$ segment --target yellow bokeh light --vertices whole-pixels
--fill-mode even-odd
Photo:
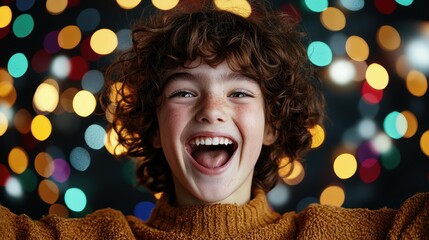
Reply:
[[[12,12],[9,6],[5,5],[0,7],[0,28],[3,28],[9,25],[12,19]]]
[[[38,115],[32,120],[31,125],[31,131],[33,135],[37,140],[42,141],[46,140],[51,134],[52,130],[52,126],[50,121],[46,116],[42,115]]]
[[[139,5],[141,1],[142,0],[116,0],[117,4],[122,8],[127,10],[132,9]]]
[[[420,147],[422,151],[425,155],[429,156],[429,130],[425,132],[424,132],[421,137],[420,140]]]
[[[320,199],[320,204],[330,205],[340,207],[344,203],[345,199],[345,193],[343,189],[341,187],[337,186],[330,186],[326,188],[325,188],[321,194]]]
[[[68,3],[68,0],[47,0],[46,3],[46,9],[50,14],[55,15],[61,14],[67,7]]]
[[[411,94],[415,96],[420,97],[426,94],[428,88],[428,84],[427,80],[425,76],[422,72],[414,70],[413,70],[408,73],[408,74],[406,78],[406,86],[408,90]]]
[[[316,124],[313,128],[309,129],[310,134],[312,135],[312,139],[311,148],[316,148],[320,146],[324,142],[325,136],[325,132],[323,128],[318,124]]]
[[[408,111],[402,111],[401,113],[405,118],[407,122],[407,129],[403,137],[406,138],[411,138],[417,132],[418,126],[418,122],[416,117],[412,112]]]
[[[52,181],[47,179],[43,179],[39,184],[38,191],[38,193],[41,199],[42,200],[47,203],[49,204],[53,204],[54,203],[58,200],[59,194],[59,189],[57,185]]]
[[[372,63],[374,64],[369,65],[366,72],[366,78],[369,85],[375,89],[380,90],[385,89],[387,86],[389,82],[389,76],[387,70],[382,66],[376,63]]]
[[[290,163],[288,158],[284,158],[280,160],[278,173],[279,175],[286,184],[291,185],[296,185],[298,184],[304,179],[305,175],[305,171],[303,166],[300,161],[295,160],[291,162]]]
[[[340,9],[333,7],[329,7],[321,13],[320,18],[322,25],[327,29],[333,31],[338,31],[343,30],[346,24],[346,19],[344,14]]]
[[[347,153],[344,153],[340,155],[334,160],[333,168],[336,175],[341,179],[347,179],[351,177],[356,173],[357,167],[357,161],[355,157],[351,154]]]
[[[34,161],[34,166],[37,173],[41,176],[46,178],[50,177],[53,173],[54,169],[53,159],[52,158],[49,154],[45,152],[40,152],[36,157]]]
[[[0,112],[0,136],[1,136],[7,131],[8,127],[9,123],[8,125],[8,120],[4,113]]]
[[[356,61],[366,61],[369,55],[369,49],[368,45],[364,39],[358,36],[351,36],[347,39],[345,48],[347,53],[350,58]]]
[[[34,94],[33,99],[34,106],[40,111],[45,112],[53,112],[57,106],[59,101],[59,94],[57,88],[56,88],[50,84],[46,83],[43,83],[39,85]]]
[[[76,114],[82,117],[86,117],[92,114],[95,109],[96,105],[96,100],[93,94],[90,92],[86,90],[81,90],[74,96],[73,101],[73,108]]]
[[[17,91],[14,86],[6,82],[2,82],[4,83],[0,84],[0,87],[5,87],[5,89],[0,89],[0,92],[4,93],[6,95],[0,95],[0,103],[1,103],[6,106],[8,106],[10,107],[14,105],[17,99]]]
[[[69,25],[60,30],[59,34],[58,35],[58,43],[61,48],[66,49],[72,49],[76,47],[78,45],[81,40],[82,35],[80,30],[78,26],[73,25]]]
[[[66,206],[63,205],[58,203],[53,203],[49,208],[49,215],[56,215],[63,218],[67,218],[69,217],[69,213]]]
[[[227,11],[245,18],[249,17],[251,14],[252,10],[251,6],[247,0],[214,0],[216,7],[222,10]]]
[[[15,147],[9,152],[8,159],[8,163],[12,171],[16,173],[16,174],[20,174],[24,172],[27,169],[29,160],[28,161],[28,156],[24,149],[23,149],[19,147]]]
[[[90,41],[90,45],[94,52],[95,52],[101,55],[106,55],[112,53],[116,48],[118,44],[118,39],[116,35],[112,30],[108,29],[99,29],[92,35]]]
[[[116,132],[112,129],[110,129],[107,133],[107,140],[105,144],[105,146],[109,153],[116,156],[119,156],[127,152],[126,148],[118,142],[118,136]]]
[[[179,0],[167,0],[169,1],[163,0],[152,0],[152,4],[157,8],[161,10],[169,10],[174,8],[179,2]]]
[[[27,134],[31,129],[31,125],[32,117],[28,110],[24,109],[20,109],[15,113],[14,124],[15,128],[22,134]]]
[[[378,31],[377,32],[377,41],[380,47],[385,50],[390,51],[398,49],[401,43],[401,38],[399,32],[394,28],[393,27],[388,25],[383,25],[385,26],[380,27]]]

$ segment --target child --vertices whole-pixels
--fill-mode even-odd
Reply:
[[[418,194],[406,201],[399,210],[385,209],[372,211],[365,209],[345,209],[331,206],[311,205],[300,213],[290,212],[281,215],[273,211],[267,203],[266,194],[276,183],[280,160],[301,158],[311,145],[311,136],[308,129],[323,122],[324,114],[324,101],[318,82],[308,61],[302,41],[303,36],[288,17],[268,10],[254,3],[251,16],[247,18],[209,6],[198,8],[193,5],[159,13],[136,25],[133,32],[133,48],[121,56],[107,71],[108,80],[106,90],[108,109],[113,117],[112,126],[119,136],[119,142],[127,149],[126,155],[139,159],[137,173],[140,183],[154,192],[164,192],[149,220],[145,223],[133,216],[125,216],[120,212],[110,209],[99,210],[82,219],[65,219],[49,215],[36,222],[23,215],[17,216],[0,207],[0,238],[123,239],[333,239],[368,239],[391,238],[420,239],[429,238],[429,194]]]

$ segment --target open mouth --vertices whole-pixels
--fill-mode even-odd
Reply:
[[[212,169],[219,168],[223,166],[230,160],[234,153],[237,148],[237,143],[231,139],[224,137],[199,137],[191,140],[188,148],[188,152],[196,162],[201,166],[205,168]]]

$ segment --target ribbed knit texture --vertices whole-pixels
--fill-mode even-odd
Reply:
[[[359,209],[348,209],[323,205],[313,204],[300,213],[288,212],[282,216],[272,211],[263,192],[259,192],[247,205],[239,206],[230,204],[177,208],[169,205],[167,199],[160,200],[153,212],[150,220],[146,223],[133,216],[124,216],[121,212],[111,209],[98,210],[84,218],[66,219],[51,215],[36,221],[25,215],[16,215],[0,205],[0,239],[165,239],[169,240],[180,239],[429,239],[429,193],[418,194],[407,200],[399,210],[394,210],[385,208],[377,210]]]

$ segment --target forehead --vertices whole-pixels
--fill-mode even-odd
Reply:
[[[242,73],[240,71],[236,71],[230,68],[226,61],[221,62],[220,64],[214,65],[210,65],[205,62],[201,60],[196,60],[192,61],[188,61],[182,66],[167,71],[166,77],[164,83],[165,84],[172,81],[180,79],[196,80],[201,79],[215,79],[228,81],[233,80],[240,80],[249,81],[255,84],[256,80],[246,76]]]

